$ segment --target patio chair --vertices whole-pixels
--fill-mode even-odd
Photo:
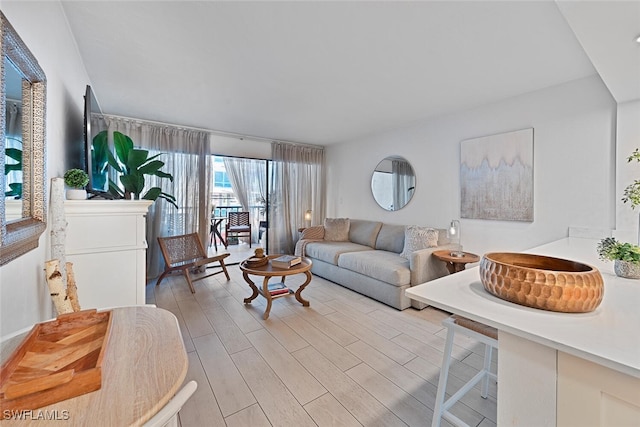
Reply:
[[[229,212],[225,230],[225,247],[226,249],[229,241],[229,235],[232,234],[237,237],[244,236],[248,235],[249,239],[249,246],[251,249],[251,224],[249,218],[249,212]]]
[[[157,237],[163,257],[165,261],[165,270],[160,276],[156,284],[157,287],[166,275],[175,271],[181,271],[185,277],[192,293],[196,293],[192,283],[217,274],[224,273],[228,281],[231,280],[223,260],[231,254],[227,253],[221,254],[212,257],[208,257],[200,240],[196,232],[190,234],[166,237]],[[206,275],[195,278],[191,278],[191,273],[201,269],[202,267],[218,261],[220,270],[214,272]]]

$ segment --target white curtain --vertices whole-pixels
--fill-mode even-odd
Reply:
[[[250,219],[252,226],[252,240],[257,242],[260,208],[266,199],[266,162],[262,160],[242,158],[224,157],[225,169],[233,190],[234,194],[242,206],[243,210],[250,212]]]
[[[158,159],[166,163],[162,170],[174,176],[173,182],[153,176],[147,179],[144,192],[157,185],[164,192],[176,197],[177,209],[167,201],[159,199],[151,205],[147,219],[147,278],[153,278],[158,276],[164,268],[164,262],[157,241],[157,237],[197,232],[204,246],[207,247],[210,224],[211,201],[210,192],[212,167],[209,146],[210,133],[164,125],[153,124],[116,117],[106,116],[110,138],[115,130],[130,136],[136,147],[147,149],[150,156],[163,153]]]
[[[305,218],[305,213],[308,209],[312,211],[311,225],[321,224],[324,219],[326,201],[324,188],[325,178],[325,160],[323,148],[285,143],[276,142],[272,144],[273,184],[270,194],[270,219],[269,252],[274,253],[292,254],[298,237],[298,228],[309,225]]]
[[[392,175],[393,195],[394,199],[393,204],[393,210],[398,210],[405,206],[408,202],[413,194],[415,187],[415,179],[412,167],[406,160],[392,160]]]

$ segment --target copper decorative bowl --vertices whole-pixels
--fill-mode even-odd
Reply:
[[[601,303],[604,292],[603,279],[598,269],[592,266],[575,261],[538,255],[519,253],[486,253],[480,261],[480,273],[482,284],[487,291],[500,298],[518,304],[540,309],[559,312],[581,313],[593,311]]]

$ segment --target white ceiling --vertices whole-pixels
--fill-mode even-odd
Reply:
[[[464,109],[596,74],[596,70],[580,43],[592,43],[587,35],[593,18],[598,22],[598,34],[621,31],[618,22],[600,22],[600,12],[583,15],[579,5],[562,5],[577,23],[579,42],[554,0],[537,1],[315,2],[63,1],[63,6],[96,95],[105,113],[274,139],[319,144],[331,144],[406,125],[417,120]],[[625,26],[640,34],[640,16],[631,17]],[[608,65],[608,44],[620,41],[610,36],[603,45],[605,53],[596,52]],[[629,14],[621,7],[616,14]],[[600,9],[609,10],[603,1]]]
[[[571,27],[598,72],[617,102],[623,102],[640,99],[640,43],[635,41],[640,35],[640,1],[569,1],[563,0],[557,2],[562,13]]]

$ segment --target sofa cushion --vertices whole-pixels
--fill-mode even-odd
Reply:
[[[348,252],[361,251],[373,251],[371,247],[350,242],[325,241],[318,242],[308,242],[305,247],[305,253],[307,257],[314,258],[334,265],[338,265],[338,260],[341,255]]]
[[[379,231],[382,226],[381,222],[362,220],[358,220],[350,219],[349,240],[354,243],[368,246],[374,249]]]
[[[344,253],[339,257],[338,262],[339,267],[359,273],[396,286],[403,286],[410,283],[410,276],[409,261],[396,253],[379,250],[373,251],[365,251]]]
[[[324,239],[328,241],[349,241],[349,234],[350,222],[349,218],[325,218],[324,223]]]
[[[409,259],[412,252],[422,249],[438,246],[438,240],[439,234],[437,230],[432,228],[411,225],[406,227],[405,232],[404,248],[400,256]]]
[[[316,226],[305,228],[301,233],[300,240],[310,239],[308,240],[322,240],[325,234],[324,227],[320,225],[321,226]]]
[[[393,252],[399,254],[403,251],[404,245],[404,241],[405,225],[397,225],[383,224],[378,234],[375,247],[377,249]]]

